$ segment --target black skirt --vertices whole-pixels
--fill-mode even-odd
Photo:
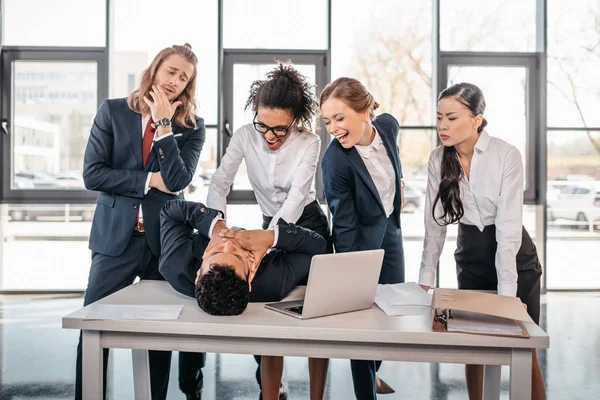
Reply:
[[[486,226],[482,232],[474,225],[458,224],[457,248],[455,256],[459,289],[482,290],[497,290],[498,281],[495,265],[495,258],[497,246],[495,225]],[[517,287],[517,295],[527,306],[527,311],[533,320],[539,324],[540,304],[540,292],[541,288],[540,279],[542,271],[535,245],[523,226],[522,233],[522,243],[516,257],[518,278]]]
[[[328,220],[317,199],[307,205],[304,209],[303,213],[295,224],[304,228],[309,229],[323,236],[327,243],[327,248],[326,253],[333,253],[333,247]],[[262,228],[267,229],[273,217],[263,215],[263,221]]]

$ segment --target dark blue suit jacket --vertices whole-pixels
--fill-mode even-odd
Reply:
[[[94,120],[87,146],[85,151],[83,176],[86,189],[100,192],[90,234],[89,247],[92,251],[111,256],[119,256],[124,252],[132,235],[140,204],[143,208],[144,222],[146,236],[150,249],[158,257],[160,253],[159,222],[160,211],[165,202],[184,195],[174,196],[152,188],[144,195],[147,173],[161,171],[163,180],[168,189],[174,192],[183,190],[192,180],[205,139],[205,128],[202,118],[196,118],[196,128],[183,128],[173,124],[173,135],[154,142],[145,167],[142,166],[142,136],[141,115],[131,110],[124,99],[108,99],[103,102]]]
[[[196,274],[201,265],[204,252],[209,242],[208,236],[211,223],[221,213],[202,204],[181,200],[175,200],[165,203],[161,213],[161,238],[162,252],[159,262],[159,271],[176,291],[194,298],[195,280]],[[285,297],[296,285],[307,277],[313,255],[324,253],[326,249],[326,241],[322,236],[310,230],[280,221],[277,245],[275,250],[266,255],[262,260],[253,281],[250,296],[250,302],[261,302],[278,301]]]
[[[355,147],[348,149],[343,148],[337,140],[332,140],[327,149],[322,160],[322,170],[324,189],[327,202],[332,214],[332,234],[336,252],[343,252],[364,250],[381,249],[388,222],[383,205],[374,183],[364,162]],[[397,140],[399,125],[395,118],[388,114],[382,114],[372,122],[382,139],[395,171],[396,195],[394,199],[394,209],[391,216],[400,228],[401,195],[400,182],[402,176],[402,171],[398,153]]]

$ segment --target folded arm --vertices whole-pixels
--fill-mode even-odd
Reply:
[[[178,145],[174,135],[169,136],[160,140],[155,140],[154,145],[158,154],[158,159],[162,178],[167,189],[173,192],[177,192],[184,189],[191,181],[194,175],[205,139],[206,130],[203,119],[199,118],[196,122],[197,126],[193,131],[188,134],[181,146]]]

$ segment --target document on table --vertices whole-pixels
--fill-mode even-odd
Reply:
[[[519,336],[522,332],[521,326],[514,320],[478,313],[456,310],[452,310],[453,318],[449,319],[447,323],[447,332],[454,332],[495,335],[504,336]]]
[[[177,320],[184,306],[182,305],[127,305],[105,304],[97,304],[92,306],[84,320]]]
[[[410,315],[418,315],[429,314],[431,310],[432,295],[426,292],[415,282],[385,285],[378,284],[375,299],[376,304],[389,316]]]

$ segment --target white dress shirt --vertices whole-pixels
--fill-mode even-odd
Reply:
[[[476,226],[482,232],[486,225],[496,224],[496,232],[497,250],[495,256],[495,263],[498,281],[498,293],[502,295],[515,296],[517,289],[516,255],[521,245],[524,179],[523,164],[520,152],[513,146],[500,139],[490,136],[484,129],[476,143],[470,169],[470,176],[468,180],[463,170],[459,183],[460,195],[465,215],[461,218],[460,223]],[[433,201],[438,192],[441,173],[441,164],[444,146],[439,146],[430,154],[428,170],[428,179],[425,210],[425,236],[419,280],[420,285],[434,286],[437,263],[442,252],[446,234],[446,227],[438,225],[431,213]],[[436,218],[444,214],[439,200],[435,209]]]
[[[302,132],[293,130],[280,148],[276,150],[268,149],[261,133],[257,132],[252,124],[247,124],[238,129],[233,136],[219,167],[212,177],[207,198],[207,207],[226,212],[226,199],[241,162],[245,160],[249,180],[263,214],[272,218],[269,228],[276,226],[280,217],[288,223],[296,223],[302,214],[306,205],[314,201],[316,197],[314,179],[320,152],[320,139],[318,135],[306,131]]]
[[[394,200],[396,193],[396,176],[393,166],[382,139],[376,129],[374,127],[375,134],[374,138],[371,144],[366,146],[354,145],[361,156],[368,170],[377,190],[385,210],[386,217],[390,216],[394,208]]]

